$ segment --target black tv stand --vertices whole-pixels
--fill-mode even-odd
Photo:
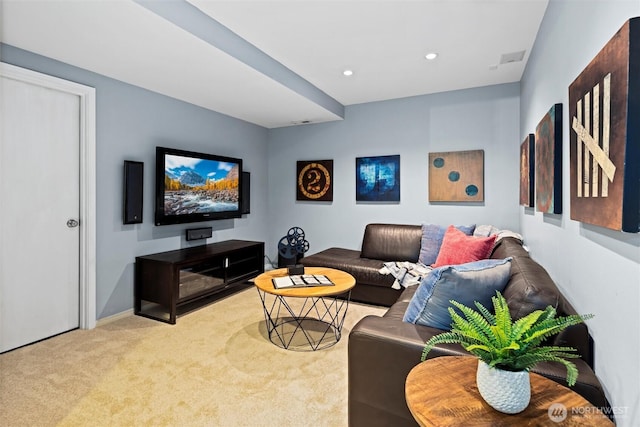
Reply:
[[[136,257],[135,267],[134,314],[169,323],[174,325],[180,311],[207,303],[211,298],[223,296],[245,288],[248,280],[264,272],[264,242],[237,240],[230,240],[211,244]]]

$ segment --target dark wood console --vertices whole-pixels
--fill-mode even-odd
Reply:
[[[248,280],[264,272],[264,242],[258,242],[239,240],[230,240],[211,244],[136,257],[135,266],[134,310],[135,314],[170,323],[175,325],[178,310],[224,291],[235,289],[241,290]]]

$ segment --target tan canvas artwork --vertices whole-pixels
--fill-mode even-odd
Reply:
[[[429,202],[484,202],[484,150],[479,150],[466,151],[429,153],[429,174],[428,178],[429,196]]]

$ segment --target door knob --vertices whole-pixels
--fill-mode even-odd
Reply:
[[[73,219],[69,219],[66,224],[69,228],[74,228],[78,226],[79,224],[79,222],[77,220]]]

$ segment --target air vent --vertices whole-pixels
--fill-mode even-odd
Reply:
[[[501,57],[499,64],[501,65],[509,63],[518,62],[522,61],[524,57],[525,53],[524,49],[523,51],[514,52],[510,53],[502,54]]]

